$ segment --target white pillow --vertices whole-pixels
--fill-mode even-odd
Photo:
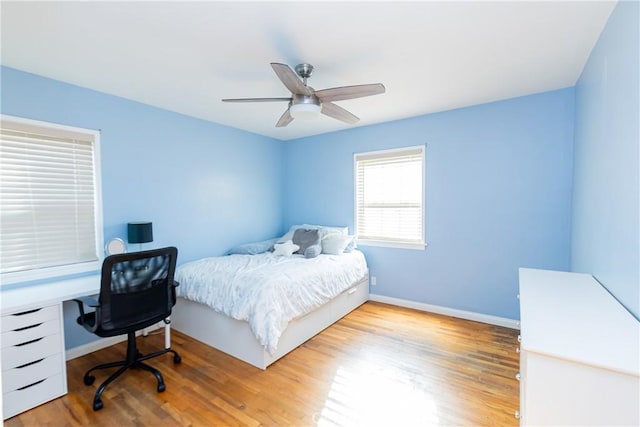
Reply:
[[[330,234],[335,233],[346,235],[348,235],[348,227],[331,226],[315,225],[303,224],[302,227],[307,228],[318,228],[322,237],[324,237]]]
[[[326,254],[338,255],[343,253],[346,247],[352,242],[354,236],[350,236],[337,233],[331,233],[326,236],[322,241],[322,252]]]
[[[291,226],[288,232],[280,238],[278,239],[278,243],[282,243],[292,239],[296,229],[302,228],[305,229],[316,229],[320,230],[320,235],[321,239],[325,237],[329,234],[336,233],[346,235],[348,235],[348,227],[329,226],[306,224],[299,225],[295,225]]]
[[[300,248],[299,246],[295,244],[290,240],[283,243],[276,243],[274,246],[274,255],[279,256],[290,256]]]

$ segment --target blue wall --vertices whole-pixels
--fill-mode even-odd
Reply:
[[[574,271],[591,273],[636,316],[640,318],[640,267],[639,156],[640,134],[639,130],[640,30],[640,4],[635,1],[618,2],[576,85],[575,165],[574,174],[572,252],[571,267]]]
[[[426,144],[426,239],[429,246],[423,251],[360,246],[367,257],[371,273],[377,277],[377,285],[371,292],[380,295],[514,319],[518,319],[518,267],[527,267],[569,270],[574,92],[572,88],[547,93],[302,139],[286,143],[285,220],[286,225],[306,222],[348,226],[353,230],[354,208],[353,153],[358,152]]]
[[[2,113],[78,127],[101,130],[101,159],[105,240],[117,236],[126,239],[126,222],[140,220],[152,220],[154,228],[154,242],[144,248],[174,245],[179,248],[179,263],[207,256],[222,254],[235,244],[269,238],[282,232],[283,180],[283,143],[275,140],[45,78],[3,67],[1,83]],[[94,339],[74,323],[77,307],[65,303],[65,313],[67,349]]]

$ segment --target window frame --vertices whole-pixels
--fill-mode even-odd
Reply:
[[[91,272],[100,270],[104,257],[104,240],[103,219],[100,147],[100,131],[82,128],[3,114],[0,114],[0,120],[3,126],[7,123],[9,128],[13,125],[16,130],[26,130],[38,131],[53,137],[63,134],[79,134],[90,138],[93,153],[94,215],[95,250],[96,260],[79,262],[63,265],[0,273],[0,288],[7,285],[25,282],[59,278],[60,277]]]
[[[426,240],[426,217],[425,213],[426,189],[426,144],[379,150],[353,153],[354,204],[354,233],[356,236],[358,245],[418,250],[424,250],[427,245]],[[367,239],[358,237],[358,156],[387,156],[390,154],[396,154],[400,155],[416,150],[420,150],[421,158],[421,181],[422,185],[421,198],[421,228],[422,230],[420,242],[399,241],[380,239]]]

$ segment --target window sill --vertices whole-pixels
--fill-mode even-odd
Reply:
[[[0,274],[0,288],[9,285],[34,281],[41,281],[56,280],[68,276],[93,272],[100,271],[102,263],[102,259],[82,263],[53,267]]]
[[[381,240],[377,240],[357,239],[357,246],[370,246],[392,248],[402,249],[419,250],[424,250],[429,245],[426,243],[417,243],[397,242],[385,241]]]

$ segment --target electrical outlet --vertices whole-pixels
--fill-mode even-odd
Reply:
[[[376,286],[377,282],[377,280],[376,276],[371,276],[370,281],[372,286]]]

